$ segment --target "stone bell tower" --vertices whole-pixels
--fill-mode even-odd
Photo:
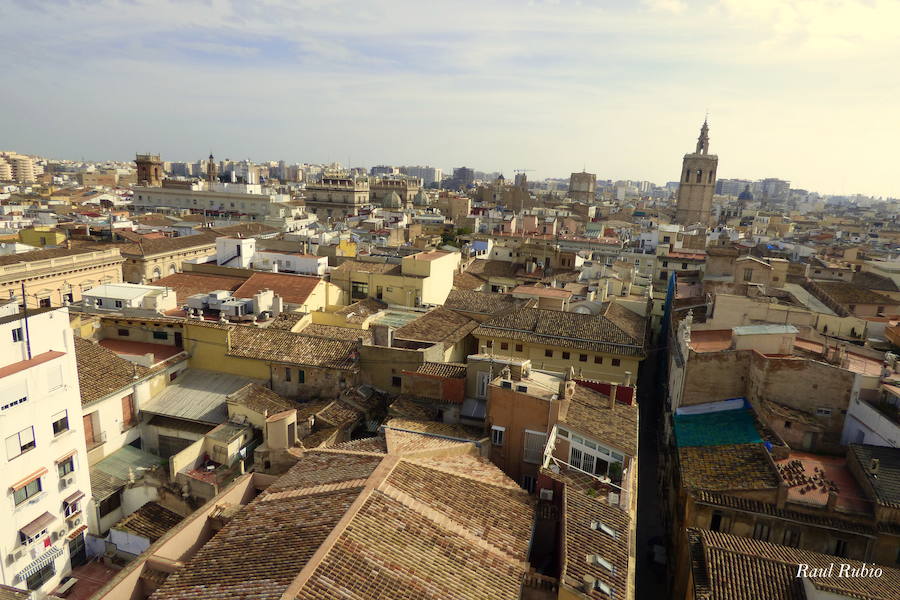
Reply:
[[[699,223],[706,226],[714,225],[711,220],[712,202],[715,189],[718,157],[709,153],[708,123],[704,120],[698,140],[695,152],[684,155],[683,166],[677,196],[676,223],[683,225],[693,225]]]
[[[136,180],[139,185],[157,187],[161,185],[163,173],[162,163],[158,154],[137,154],[135,159],[136,169]]]

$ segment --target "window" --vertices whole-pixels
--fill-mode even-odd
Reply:
[[[663,267],[668,267],[668,263],[667,261],[663,261]]]
[[[542,461],[544,449],[546,443],[547,437],[546,433],[533,431],[525,429],[524,434],[524,442],[523,461],[529,463],[538,464]]]
[[[507,342],[501,342],[500,348],[502,349],[500,350],[507,350],[508,348],[509,347]]]
[[[56,572],[55,573],[54,561],[51,561],[36,572],[26,578],[26,585],[29,590],[38,590],[46,583],[52,579]]]
[[[0,411],[5,411],[12,407],[17,405],[22,404],[27,401],[27,397],[24,397],[8,402],[7,402],[0,406]]]
[[[663,242],[666,243],[670,243],[671,238],[669,237],[671,236],[664,236],[663,238]]]
[[[491,340],[487,340],[485,343],[486,348],[492,348],[493,346],[493,341]]]
[[[33,481],[14,491],[14,502],[16,506],[35,496],[42,491],[42,487],[41,478],[39,477]]]
[[[100,517],[104,517],[121,506],[121,496],[120,492],[117,492],[99,502],[99,511]]]
[[[832,550],[831,554],[840,557],[846,557],[848,548],[848,541],[841,539],[834,539],[832,545]]]
[[[784,428],[786,429],[790,429],[792,426],[792,422],[790,421],[784,421]]]
[[[885,307],[883,306],[877,306],[877,314],[883,314],[885,311]]]
[[[849,303],[848,308],[851,313],[855,311],[856,307],[856,305],[854,304],[850,304]]]
[[[504,441],[505,428],[498,426],[492,426],[491,431],[491,441],[492,445],[497,446],[502,446]]]
[[[601,356],[595,356],[594,359],[594,363],[597,364],[603,364],[603,357]]]
[[[553,351],[549,349],[545,349],[544,354],[545,357],[552,358],[553,356]]]
[[[686,270],[688,268],[688,264],[686,263],[682,263],[682,270]]]
[[[49,297],[47,298],[43,298],[39,299],[39,307],[50,307],[51,305],[51,301]]]
[[[124,328],[121,328],[117,330],[117,332],[118,336],[122,337],[126,337],[130,336],[130,334],[129,330]]]
[[[298,377],[298,383],[305,383],[305,371],[301,370],[298,369],[297,373]]]
[[[579,357],[579,361],[582,362],[587,362],[587,358],[588,358],[586,354],[580,354]]]
[[[712,531],[727,532],[729,528],[728,525],[728,520],[722,513],[718,511],[714,511],[711,517],[709,529]]]
[[[286,382],[291,382],[291,368],[287,367],[284,370],[284,377]]]
[[[753,538],[762,541],[768,541],[770,534],[770,527],[767,523],[757,522],[754,527]]]
[[[783,539],[783,545],[791,547],[798,548],[800,544],[800,534],[799,530],[787,528],[784,532]]]
[[[611,362],[612,366],[617,367],[618,365],[619,367],[621,363],[620,359],[616,358],[613,358]]]
[[[115,307],[118,308],[122,308],[123,306],[123,301],[121,300],[115,300],[114,303]]]
[[[368,297],[368,284],[360,282],[351,282],[351,298],[356,299],[364,299]]]
[[[10,460],[36,447],[34,436],[33,427],[28,427],[13,435],[6,438],[6,443],[7,457]]]
[[[523,345],[521,344],[516,344],[515,347],[515,351],[518,352],[522,352],[523,350]]]
[[[562,358],[565,360],[569,360],[570,358],[570,353],[568,352],[562,352]]]
[[[401,377],[397,376],[392,376],[391,380],[392,386],[397,387],[401,387]]]
[[[743,280],[746,281],[752,281],[753,273],[753,269],[749,268],[745,269],[744,268],[743,276]]]
[[[52,424],[54,435],[58,435],[69,430],[69,424],[67,415],[67,411],[64,410],[53,415],[52,420]]]
[[[832,414],[832,410],[828,408],[817,408],[816,411],[816,415],[819,416],[831,416]]]
[[[96,300],[96,304],[98,307],[102,307],[103,306],[103,302],[102,298],[97,298]]]
[[[23,331],[21,327],[12,330],[12,338],[13,342],[20,342],[24,339],[23,335]]]
[[[64,477],[75,470],[74,463],[74,457],[70,457],[65,460],[57,464],[58,470],[58,474],[60,478]]]
[[[153,339],[160,340],[168,340],[168,333],[164,331],[154,331],[153,334]]]
[[[534,493],[536,485],[536,480],[534,477],[527,475],[523,475],[522,483],[522,487],[530,493]]]

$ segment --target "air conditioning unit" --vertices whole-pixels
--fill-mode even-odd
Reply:
[[[30,551],[30,555],[32,559],[33,559],[37,558],[38,554],[38,552],[37,548],[32,548]]]
[[[540,490],[540,500],[552,501],[554,494],[553,490],[549,488],[544,488]]]
[[[64,529],[59,529],[57,532],[58,536],[61,538],[66,535],[66,530]]]

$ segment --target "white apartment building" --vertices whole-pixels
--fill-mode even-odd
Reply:
[[[281,205],[291,199],[286,195],[273,193],[259,185],[195,182],[178,185],[155,187],[135,186],[132,200],[134,207],[143,209],[168,208],[203,214],[214,217],[242,218],[252,220],[262,219],[270,215],[273,205]]]
[[[0,583],[47,593],[59,584],[61,577],[86,560],[84,537],[91,491],[85,439],[81,432],[81,405],[73,337],[66,308],[30,309],[26,317],[14,302],[0,306],[0,435],[5,443],[0,459],[0,487],[3,491],[3,516],[0,520]]]
[[[327,258],[300,252],[256,249],[256,240],[251,238],[222,237],[216,238],[217,251],[216,260],[218,265],[236,268],[250,268],[275,272],[281,272],[324,276],[328,265]]]

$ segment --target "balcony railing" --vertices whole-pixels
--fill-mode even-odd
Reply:
[[[86,445],[88,451],[92,450],[102,445],[107,441],[107,437],[106,432],[94,432],[93,437],[91,438],[86,438]]]

